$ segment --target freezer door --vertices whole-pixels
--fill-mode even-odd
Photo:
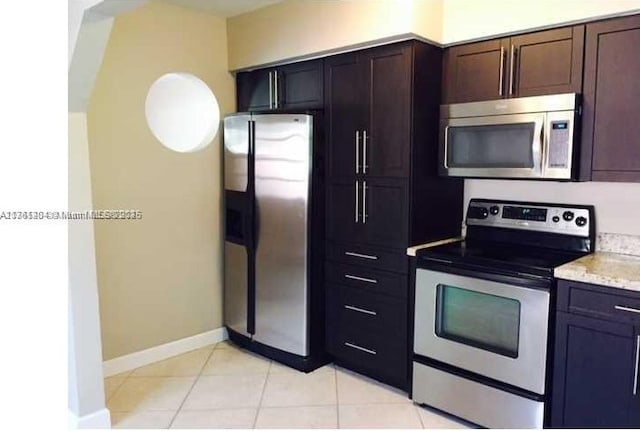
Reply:
[[[309,356],[308,338],[307,227],[308,226],[312,139],[312,117],[308,115],[271,114],[254,116],[255,126],[256,266],[256,329],[253,339],[267,345],[301,356]]]
[[[248,329],[248,261],[248,256],[246,247],[229,241],[225,241],[224,251],[225,255],[224,284],[224,322],[226,326],[235,331],[246,336],[250,336]]]
[[[253,223],[251,213],[251,190],[249,186],[249,137],[250,115],[235,115],[224,118],[224,167],[225,209],[224,280],[224,322],[226,326],[241,334],[249,336],[251,327],[248,323],[249,313],[249,302],[252,295],[249,291],[252,252],[249,246],[251,238],[249,228]]]
[[[235,115],[224,118],[224,186],[225,190],[245,192],[248,187],[249,159],[249,128],[251,117],[250,115]]]

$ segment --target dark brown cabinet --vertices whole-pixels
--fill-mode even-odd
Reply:
[[[329,183],[327,193],[327,213],[331,215],[327,219],[327,238],[339,242],[357,242],[365,245],[384,246],[394,248],[406,247],[408,223],[408,193],[406,180],[396,179],[368,178],[370,179],[336,180]]]
[[[558,286],[558,306],[551,404],[551,428],[637,428],[640,424],[640,397],[638,385],[638,369],[640,338],[640,298],[637,293],[588,284],[560,280]]]
[[[412,67],[411,44],[394,44],[388,46],[327,58],[325,68],[325,86],[327,94],[326,113],[328,119],[329,165],[329,172],[332,177],[349,177],[357,174],[386,177],[406,177],[409,172],[409,149],[411,122],[411,77]]]
[[[462,180],[437,178],[437,123],[441,81],[441,49],[416,41],[408,41],[325,58],[325,108],[327,149],[326,218],[327,255],[325,269],[326,291],[326,347],[337,363],[403,389],[408,389],[410,367],[408,354],[413,310],[409,308],[408,260],[405,249],[410,245],[458,235],[462,213]]]
[[[581,166],[581,180],[640,182],[640,101],[640,14],[629,17],[598,22],[586,25],[585,63],[583,109],[583,122]]]
[[[238,111],[244,112],[249,111],[259,112],[264,111],[306,109],[320,109],[323,105],[323,67],[322,60],[314,60],[285,65],[273,68],[261,69],[248,72],[241,72],[237,74],[237,97]]]
[[[584,36],[584,26],[580,25],[487,41],[451,47],[445,50],[443,66],[444,81],[443,86],[443,103],[455,103],[571,92],[580,93],[582,86],[582,71]]]

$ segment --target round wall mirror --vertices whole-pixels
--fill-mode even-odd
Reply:
[[[218,102],[210,88],[200,79],[192,74],[184,73],[168,73],[157,79],[150,87],[145,101],[145,113],[148,125],[154,136],[166,147],[175,151],[184,153],[197,151],[204,148],[212,142],[219,128],[220,114]]]

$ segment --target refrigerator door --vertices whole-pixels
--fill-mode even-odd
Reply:
[[[249,160],[249,130],[251,115],[233,115],[225,118],[223,135],[224,143],[224,189],[233,191],[246,192],[248,188]]]
[[[248,336],[251,328],[248,327],[249,307],[250,303],[249,286],[250,249],[247,243],[249,237],[247,229],[252,222],[250,207],[251,203],[249,181],[249,129],[251,116],[247,115],[229,116],[224,119],[224,177],[225,199],[225,233],[224,256],[224,322],[226,326],[239,333]]]
[[[253,339],[269,346],[304,357],[309,355],[307,312],[308,291],[307,236],[309,205],[312,141],[312,119],[311,115],[268,114],[254,116],[255,132],[256,259],[256,316],[256,330]]]

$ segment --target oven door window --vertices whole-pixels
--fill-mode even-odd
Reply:
[[[534,168],[533,142],[536,123],[531,122],[508,124],[448,127],[447,134],[447,167],[452,168]]]
[[[440,337],[513,358],[518,357],[518,349],[520,318],[520,302],[514,299],[442,284],[438,284],[437,288],[436,309],[436,335]]]

